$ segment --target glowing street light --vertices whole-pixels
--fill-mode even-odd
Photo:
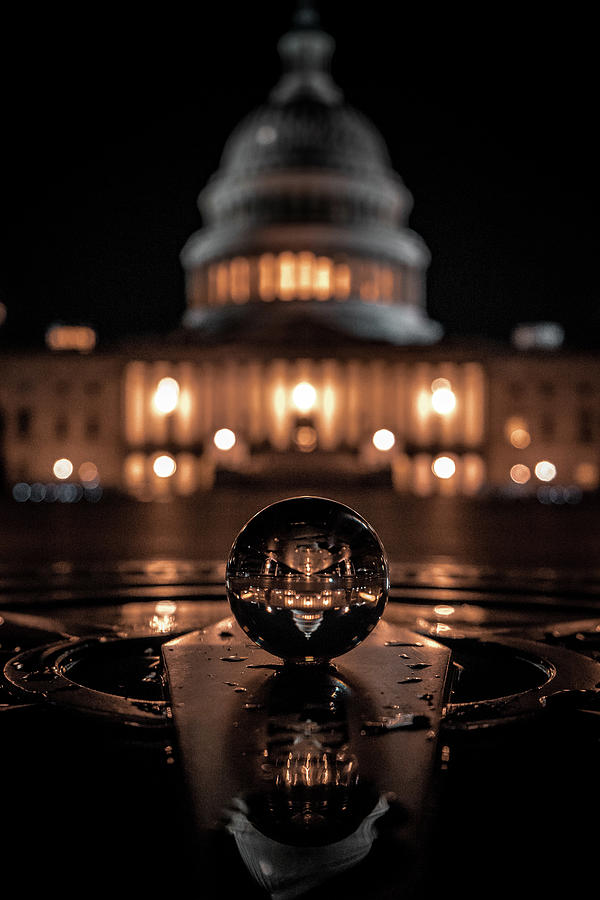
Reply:
[[[451,388],[450,382],[444,378],[438,378],[433,381],[431,387],[432,392],[431,403],[433,410],[440,415],[448,415],[453,411],[456,405],[456,397]]]
[[[372,442],[375,448],[383,452],[389,451],[395,445],[395,435],[389,430],[384,428],[376,431],[373,435]]]
[[[155,408],[159,413],[168,414],[174,411],[177,406],[179,397],[179,384],[173,377],[164,377],[159,382],[156,389],[153,400]]]
[[[300,382],[293,388],[292,395],[292,401],[297,410],[302,413],[308,413],[314,407],[316,400],[316,391],[313,385],[308,382]]]
[[[56,460],[53,466],[53,473],[57,479],[65,480],[70,477],[73,472],[73,463],[67,458],[61,458]]]
[[[217,430],[213,437],[213,441],[218,450],[227,451],[232,449],[236,442],[236,434],[230,429],[226,428],[222,428]]]
[[[153,468],[154,473],[160,478],[167,478],[172,476],[176,470],[176,463],[174,458],[167,454],[159,455],[154,461]]]
[[[445,456],[439,456],[432,462],[432,471],[436,477],[445,480],[450,478],[455,474],[456,468],[456,464],[452,458]]]
[[[557,470],[554,464],[546,460],[542,460],[537,463],[535,467],[535,474],[538,479],[545,482],[551,482],[556,476]]]

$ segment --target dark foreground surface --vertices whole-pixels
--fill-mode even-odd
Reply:
[[[354,507],[377,528],[392,562],[392,591],[382,622],[360,648],[307,678],[252,647],[231,622],[223,587],[223,564],[236,534],[249,517],[281,494],[223,489],[191,501],[143,505],[107,497],[97,504],[0,504],[0,770],[3,774],[3,857],[2,886],[41,895],[56,883],[118,896],[161,894],[258,900],[426,900],[430,897],[563,897],[593,885],[600,751],[600,505],[591,499],[574,506],[519,502],[403,499],[385,491],[334,492],[333,497]]]

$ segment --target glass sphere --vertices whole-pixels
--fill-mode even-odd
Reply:
[[[322,663],[346,653],[362,641],[376,625],[385,608],[389,587],[389,573],[385,550],[373,528],[356,512],[343,504],[320,497],[298,497],[277,502],[257,513],[241,530],[234,542],[228,559],[226,575],[227,594],[234,616],[248,637],[270,653],[286,661],[302,663]]]

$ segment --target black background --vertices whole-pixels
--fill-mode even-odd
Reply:
[[[103,6],[4,13],[2,32],[2,136],[0,143],[3,206],[0,299],[9,309],[0,345],[42,344],[45,327],[52,321],[89,322],[98,328],[103,342],[123,334],[164,331],[176,326],[185,305],[178,253],[190,234],[201,225],[195,198],[218,164],[224,142],[239,118],[264,100],[280,73],[275,41],[289,25],[294,3],[279,3],[234,3],[130,7]],[[361,5],[330,1],[321,4],[322,22],[338,41],[332,69],[349,102],[364,111],[384,134],[395,166],[415,197],[410,223],[433,252],[428,284],[430,314],[450,333],[506,338],[515,322],[550,318],[564,323],[570,344],[594,346],[600,329],[594,267],[599,238],[595,210],[596,150],[593,137],[596,102],[592,22],[573,5],[554,17],[547,6],[536,15],[514,5],[458,10],[425,3],[415,12],[400,4],[377,0]]]

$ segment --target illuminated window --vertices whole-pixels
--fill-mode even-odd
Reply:
[[[87,326],[77,326],[55,325],[50,327],[46,333],[46,343],[49,348],[54,351],[62,351],[75,350],[81,352],[89,352],[94,349],[96,342],[96,334],[94,330]]]
[[[293,299],[296,293],[296,259],[294,254],[290,252],[282,252],[278,258],[278,284],[277,293],[281,300],[287,301]]]
[[[229,297],[229,268],[226,262],[218,263],[216,275],[216,298],[218,303],[225,303]]]
[[[338,300],[346,299],[350,295],[351,287],[351,271],[349,266],[343,262],[335,266],[334,275],[334,288],[335,298]]]
[[[276,292],[276,284],[275,275],[276,267],[275,256],[272,254],[264,254],[259,259],[259,294],[261,299],[268,302],[274,300]]]
[[[382,300],[387,303],[391,302],[393,298],[394,286],[394,275],[392,269],[388,266],[381,267],[380,278],[380,296]]]
[[[314,271],[313,288],[314,294],[317,300],[326,300],[331,296],[332,290],[332,265],[331,260],[326,257],[318,257]]]
[[[361,267],[359,294],[361,299],[368,302],[373,302],[379,300],[379,268],[376,264],[370,263],[363,263]]]
[[[236,257],[231,261],[230,268],[230,282],[231,298],[234,302],[239,303],[246,302],[249,298],[249,265],[248,260],[242,257]]]
[[[316,263],[316,259],[313,253],[309,252],[303,252],[298,255],[297,274],[297,290],[298,298],[302,300],[308,300],[312,298],[313,273]]]

